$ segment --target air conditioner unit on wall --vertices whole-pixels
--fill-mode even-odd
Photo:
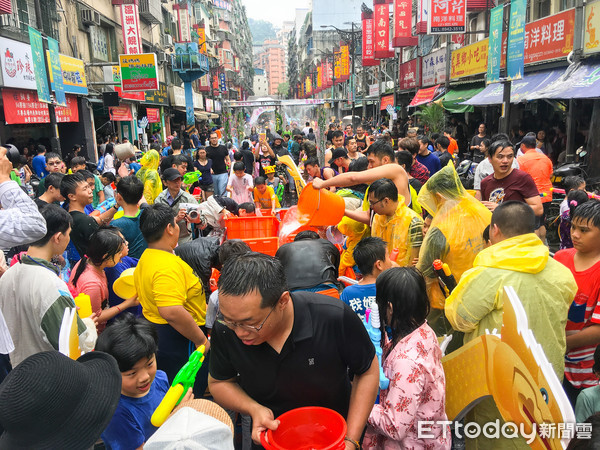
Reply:
[[[167,53],[165,52],[158,52],[157,55],[157,61],[159,64],[162,63],[166,63],[168,59]]]
[[[101,21],[100,14],[92,9],[85,8],[81,10],[81,20],[84,25],[88,25],[101,26]]]
[[[162,37],[162,43],[163,47],[173,46],[173,37],[169,34],[163,34]]]

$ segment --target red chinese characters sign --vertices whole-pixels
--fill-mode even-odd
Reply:
[[[124,50],[126,54],[137,54],[142,52],[142,46],[139,22],[139,15],[138,4],[124,4],[120,5],[122,30],[123,34]]]
[[[524,60],[525,64],[529,64],[554,59],[566,57],[573,50],[574,32],[575,9],[570,9],[554,15],[526,24],[525,29]],[[507,34],[503,32],[502,48],[501,67],[505,67],[506,55]]]
[[[392,41],[393,47],[401,47],[417,45],[418,40],[417,37],[412,36],[412,1],[408,0],[394,0],[394,36]]]
[[[381,97],[380,104],[380,110],[386,110],[387,106],[391,106],[394,107],[394,100],[395,98],[393,94]]]
[[[374,54],[373,27],[373,16],[371,12],[362,12],[361,16],[362,20],[362,64],[364,67],[369,66],[374,66],[379,64],[375,59]]]
[[[386,0],[374,0],[374,28],[373,33],[374,39],[374,57],[378,59],[390,58],[394,56],[394,52],[390,50],[390,37],[389,33],[390,29],[389,18],[389,5]]]
[[[399,65],[399,86],[400,90],[406,90],[415,89],[417,86],[418,75],[417,72],[417,58],[406,62]]]
[[[146,115],[149,123],[158,123],[161,121],[160,118],[160,110],[157,108],[146,108]]]
[[[116,107],[109,107],[110,120],[115,121],[131,121],[133,120],[131,108],[130,106],[120,106]]]
[[[23,124],[50,123],[49,111],[47,103],[38,102],[37,92],[28,90],[12,89],[2,89],[2,96],[3,99],[6,124]],[[79,122],[78,112],[77,97],[70,95],[66,95],[67,107],[56,106],[55,110],[57,122]]]
[[[466,30],[466,0],[430,0],[429,18],[428,25],[428,34],[441,34],[464,33]]]

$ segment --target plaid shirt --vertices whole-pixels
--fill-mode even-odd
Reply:
[[[427,167],[423,164],[416,160],[413,163],[409,173],[414,178],[418,179],[421,183],[425,184],[429,178],[430,173]]]

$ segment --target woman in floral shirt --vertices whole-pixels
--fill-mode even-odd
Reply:
[[[389,269],[379,276],[376,282],[376,298],[382,318],[382,323],[391,329],[391,338],[385,335],[383,349],[383,371],[390,381],[389,388],[380,392],[380,403],[375,405],[368,420],[368,426],[363,443],[363,449],[451,449],[451,434],[449,428],[443,428],[438,422],[447,420],[445,412],[445,379],[441,359],[441,353],[435,333],[424,320],[429,312],[429,305],[424,278],[415,268],[406,267]],[[418,421],[430,421],[423,429],[430,438],[418,438]]]

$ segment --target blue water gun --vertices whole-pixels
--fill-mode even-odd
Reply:
[[[116,205],[116,200],[114,197],[110,197],[112,198],[107,199],[98,205],[98,207],[89,215],[93,216],[97,216],[102,214],[110,209]]]
[[[383,371],[382,364],[381,329],[380,316],[377,303],[373,302],[371,308],[366,310],[366,314],[363,323],[365,326],[369,336],[375,348],[379,366],[379,386],[380,390],[387,389],[389,386],[389,380],[385,375]]]

